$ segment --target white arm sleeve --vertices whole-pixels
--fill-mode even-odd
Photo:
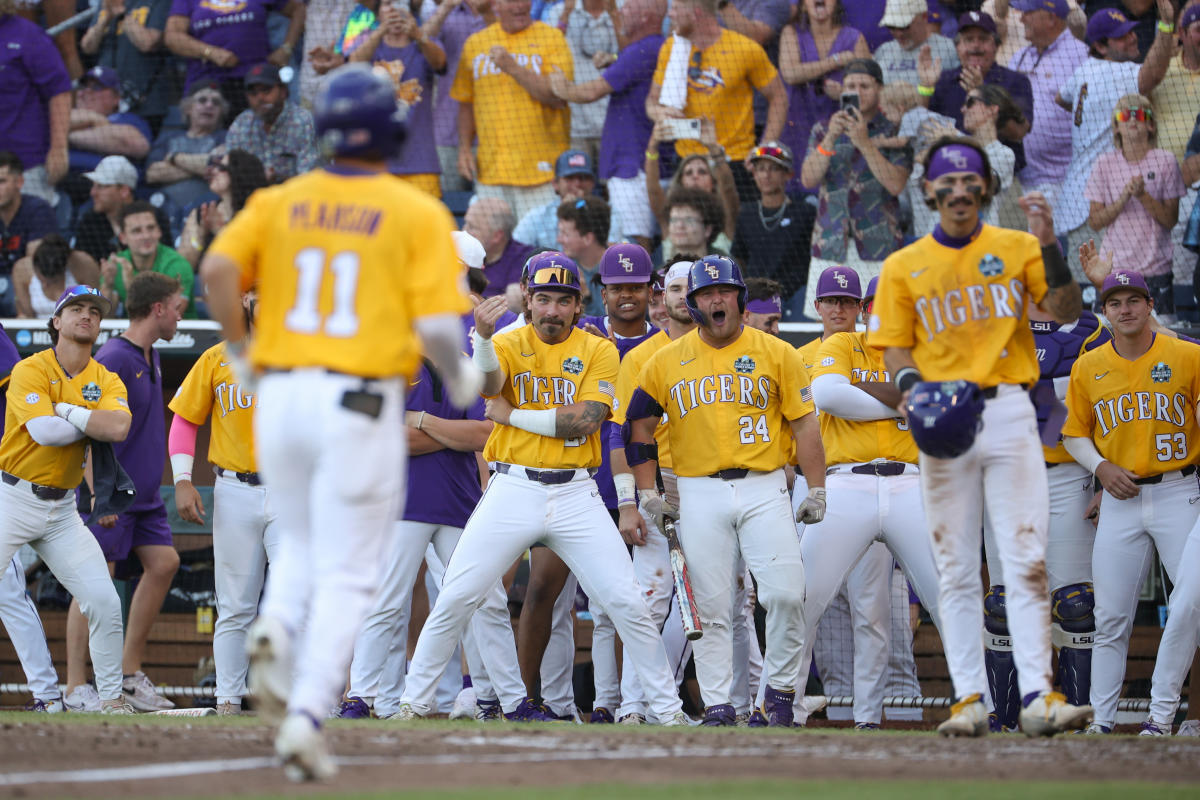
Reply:
[[[73,425],[65,419],[57,416],[41,416],[32,418],[24,424],[31,437],[40,445],[57,447],[71,444],[84,438],[84,434]]]
[[[1064,437],[1063,442],[1065,448],[1074,460],[1090,472],[1094,474],[1099,465],[1105,460],[1099,452],[1091,439],[1080,437]]]
[[[852,385],[846,376],[835,374],[825,374],[814,379],[812,383],[814,400],[819,410],[847,420],[856,421],[870,421],[888,419],[897,417],[897,411]]]

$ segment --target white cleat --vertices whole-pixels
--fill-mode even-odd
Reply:
[[[280,621],[260,615],[252,625],[247,635],[247,650],[249,657],[248,686],[250,693],[256,700],[256,706],[261,717],[270,724],[279,723],[285,716],[292,683],[292,659],[290,649],[290,635]]]
[[[1076,706],[1067,703],[1065,696],[1058,692],[1043,692],[1022,709],[1018,718],[1021,731],[1030,737],[1049,736],[1082,728],[1093,719],[1093,710],[1090,705]]]
[[[81,684],[65,696],[63,703],[67,711],[79,713],[97,713],[101,711],[101,702],[97,690],[90,684]]]
[[[939,725],[937,729],[940,734],[947,737],[979,737],[986,736],[989,731],[988,714],[987,709],[982,700],[982,695],[976,693],[966,697],[951,706],[951,717]]]
[[[157,693],[149,678],[140,670],[124,678],[122,686],[125,701],[137,711],[144,712],[153,712],[175,708],[175,704]]]
[[[659,723],[664,727],[693,727],[699,724],[683,711],[681,710]]]
[[[120,697],[101,701],[100,713],[106,715],[129,715],[131,716],[135,714],[134,708],[125,701],[124,697]]]
[[[402,702],[398,706],[395,712],[384,718],[393,721],[410,721],[423,719],[426,715],[420,711],[412,704]]]
[[[1200,737],[1200,720],[1185,720],[1180,726],[1175,735],[1187,737]]]
[[[276,754],[282,759],[286,776],[294,782],[317,781],[329,780],[337,774],[337,768],[328,751],[323,734],[316,722],[302,714],[292,714],[286,718],[280,728],[275,741]]]
[[[636,712],[624,715],[618,720],[618,724],[626,726],[639,726],[647,724],[645,715]]]
[[[464,719],[474,719],[475,717],[477,702],[477,696],[474,687],[464,687],[457,696],[454,702],[453,707],[449,715],[449,719],[453,720]]]

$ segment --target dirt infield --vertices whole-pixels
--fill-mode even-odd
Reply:
[[[984,740],[943,740],[927,732],[863,733],[826,728],[791,731],[631,729],[614,727],[484,725],[435,721],[398,724],[376,721],[332,723],[328,732],[342,768],[336,787],[339,792],[484,786],[551,786],[618,781],[631,784],[728,779],[740,775],[766,779],[831,778],[932,780],[952,775],[983,780],[1064,780],[1077,773],[1091,780],[1148,780],[1187,783],[1200,781],[1200,740],[1065,736],[1052,740],[1031,740],[1019,735],[992,736]],[[68,796],[89,797],[240,796],[295,792],[271,759],[271,730],[254,719],[153,719],[146,717],[115,721],[100,718],[33,720],[27,715],[6,714],[0,717],[0,797]]]

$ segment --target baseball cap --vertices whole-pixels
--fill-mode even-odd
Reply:
[[[598,269],[598,276],[602,285],[621,284],[646,284],[653,279],[653,265],[650,257],[646,250],[638,244],[628,243],[620,243],[607,248],[600,261]]]
[[[527,287],[531,294],[538,291],[559,291],[581,294],[581,284],[578,267],[572,259],[557,251],[547,251],[534,256],[526,263],[526,270],[529,277]]]
[[[555,176],[559,178],[580,175],[595,177],[595,172],[590,155],[581,150],[571,149],[564,152],[557,158],[555,169]]]
[[[469,268],[482,268],[484,263],[485,249],[478,239],[464,231],[452,231],[451,235],[460,261]]]
[[[794,160],[792,150],[786,145],[774,139],[763,143],[752,150],[749,155],[750,162],[757,160],[766,160],[777,164],[790,171],[794,168]]]
[[[907,28],[917,16],[928,14],[927,0],[888,0],[885,11],[880,23],[882,27]]]
[[[1108,296],[1117,291],[1126,289],[1138,292],[1149,298],[1151,297],[1145,278],[1140,273],[1124,270],[1115,270],[1106,277],[1101,286],[1100,297],[1101,305],[1107,300]]]
[[[272,64],[263,62],[252,66],[243,79],[244,86],[248,87],[257,85],[260,86],[275,86],[283,84],[279,69]]]
[[[826,268],[821,274],[818,280],[816,294],[816,299],[839,296],[851,297],[857,300],[861,300],[862,296],[860,279],[857,273],[851,268],[840,266]]]
[[[100,310],[102,315],[107,316],[112,307],[110,301],[102,295],[98,289],[84,285],[77,285],[66,290],[60,297],[56,304],[52,317],[58,316],[65,307],[78,303],[89,303],[95,306]]]
[[[1129,20],[1120,10],[1113,8],[1106,8],[1098,11],[1089,18],[1086,29],[1086,39],[1089,44],[1094,44],[1101,40],[1122,37],[1135,28],[1137,23]]]
[[[99,185],[125,185],[132,189],[137,187],[138,181],[137,170],[128,159],[123,156],[107,156],[101,160],[93,171],[84,173],[84,177]]]
[[[876,276],[871,278],[868,284],[867,289],[863,297],[864,301],[872,298],[876,295],[876,290],[879,278]]]
[[[1200,5],[1192,5],[1183,12],[1178,29],[1181,31],[1186,29],[1192,24],[1200,20]]]
[[[864,74],[874,78],[877,83],[881,85],[884,83],[882,69],[878,63],[870,58],[858,58],[847,63],[843,70],[843,78],[852,74]]]
[[[663,280],[664,286],[668,286],[677,280],[681,279],[688,280],[693,261],[679,261],[672,264],[667,270]]]
[[[1068,15],[1070,10],[1066,0],[1012,0],[1010,7],[1021,12],[1030,12],[1038,10],[1043,10],[1048,11],[1060,18],[1065,19]]]
[[[960,15],[958,19],[958,28],[960,32],[968,28],[973,27],[980,28],[993,35],[997,35],[997,28],[994,19],[987,13],[980,11],[972,11]]]
[[[190,86],[184,96],[185,98],[189,98],[193,97],[203,90],[211,90],[223,94],[219,82],[212,80],[202,80],[194,83]]]
[[[120,83],[120,79],[118,73],[114,69],[105,66],[97,65],[86,71],[81,79],[81,85],[85,85],[89,83],[97,83],[106,88],[117,90],[119,91]]]

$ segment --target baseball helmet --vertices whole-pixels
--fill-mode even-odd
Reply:
[[[943,459],[957,458],[971,447],[982,424],[982,417],[985,401],[982,391],[976,383],[960,380],[947,382],[920,382],[912,386],[906,408],[910,430],[920,451],[932,457]]]
[[[328,157],[358,157],[373,156],[386,159],[397,154],[407,135],[405,112],[397,105],[395,84],[387,75],[376,71],[366,64],[355,63],[336,68],[323,82],[314,103],[314,124],[321,147]]]
[[[739,313],[744,312],[746,307],[747,290],[739,267],[731,258],[717,255],[709,255],[694,262],[689,269],[686,305],[693,318],[698,322],[703,322],[703,317],[694,301],[694,294],[702,288],[715,285],[725,285],[737,287]]]

